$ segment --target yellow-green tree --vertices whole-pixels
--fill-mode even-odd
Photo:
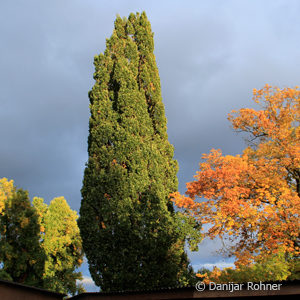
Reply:
[[[0,184],[0,278],[30,285],[37,287],[42,287],[53,291],[71,294],[78,292],[83,291],[82,285],[76,285],[76,280],[82,278],[81,273],[75,270],[81,265],[83,257],[83,253],[79,231],[77,224],[77,213],[71,210],[64,197],[59,197],[52,200],[49,206],[45,204],[42,198],[34,197],[32,206],[27,192],[14,187],[13,181],[2,178]]]
[[[291,279],[299,279],[299,271],[296,270],[297,266],[294,265],[294,261],[287,262],[285,253],[282,251],[265,258],[259,260],[255,263],[248,265],[241,265],[237,268],[225,268],[222,270],[216,267],[214,267],[212,271],[206,270],[206,272],[199,270],[196,275],[200,281],[202,279],[206,283],[212,282],[219,283],[233,282],[238,283],[266,281],[271,281]]]
[[[73,294],[82,291],[82,287],[76,284],[76,280],[82,279],[82,276],[80,272],[76,272],[76,268],[80,266],[83,260],[83,253],[79,229],[77,225],[77,213],[71,210],[66,200],[62,197],[54,198],[50,203],[49,207],[44,203],[42,198],[36,198],[33,199],[33,203],[38,213],[40,226],[40,239],[41,245],[46,255],[46,259],[43,277],[44,287],[54,291]]]

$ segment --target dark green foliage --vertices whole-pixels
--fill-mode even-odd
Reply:
[[[13,281],[12,277],[6,272],[2,269],[0,269],[0,279],[2,280]]]
[[[299,258],[293,258],[295,259],[291,259],[289,262],[291,274],[289,275],[287,279],[290,280],[300,280],[300,262]]]
[[[43,287],[43,282],[42,278],[45,258],[45,255],[39,244],[39,236],[40,230],[38,222],[38,218],[35,209],[31,206],[27,191],[20,189],[13,189],[11,192],[11,196],[5,199],[3,209],[0,214],[0,261],[3,265],[3,269],[1,271],[1,275],[5,279],[11,279],[15,282],[22,283],[39,287]]]
[[[89,125],[88,151],[89,158],[84,175],[79,223],[84,248],[89,264],[91,274],[95,282],[104,291],[142,289],[183,284],[187,283],[190,272],[184,247],[185,235],[180,221],[169,198],[169,194],[177,190],[177,163],[173,158],[173,148],[168,141],[165,113],[161,97],[160,80],[153,52],[154,48],[153,34],[145,13],[140,14],[130,14],[129,19],[117,17],[114,31],[110,39],[107,39],[105,52],[94,58],[95,71],[94,76],[95,84],[89,94],[91,115]]]

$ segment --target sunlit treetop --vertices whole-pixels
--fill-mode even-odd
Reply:
[[[228,115],[235,130],[247,133],[251,136],[247,139],[250,144],[244,151],[242,155],[233,156],[229,155],[223,156],[221,150],[212,149],[210,153],[202,155],[204,162],[200,163],[200,169],[195,176],[195,180],[187,184],[187,197],[183,196],[178,193],[173,194],[176,205],[186,209],[190,214],[203,222],[212,225],[206,233],[210,238],[228,236],[233,246],[228,251],[230,255],[235,255],[237,259],[236,265],[246,264],[253,260],[275,253],[279,248],[295,258],[299,255],[300,170],[300,136],[299,121],[300,113],[299,98],[300,92],[297,88],[293,89],[289,88],[282,89],[274,88],[266,85],[262,90],[254,90],[254,101],[261,106],[260,110],[245,108]],[[203,197],[207,201],[198,201]]]

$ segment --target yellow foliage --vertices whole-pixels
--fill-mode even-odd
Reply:
[[[21,228],[22,228],[26,227],[29,223],[29,219],[28,218],[24,218],[21,223]]]
[[[4,208],[5,204],[5,203],[13,194],[15,190],[13,180],[8,181],[8,179],[7,178],[4,178],[0,179],[0,214]]]

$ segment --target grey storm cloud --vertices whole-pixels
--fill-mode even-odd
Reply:
[[[42,196],[48,204],[55,196],[65,196],[72,209],[79,210],[81,198],[80,192],[85,164],[87,160],[87,146],[89,107],[88,92],[93,85],[93,56],[105,50],[105,39],[111,35],[116,14],[127,17],[130,12],[146,11],[154,32],[155,52],[161,80],[162,94],[168,121],[168,131],[170,142],[175,146],[175,157],[179,163],[179,192],[184,193],[185,183],[192,180],[203,153],[209,152],[211,148],[220,148],[226,154],[239,154],[245,146],[242,137],[233,132],[226,116],[231,110],[252,106],[252,88],[262,88],[266,83],[282,87],[298,85],[300,76],[298,63],[300,59],[299,24],[300,1],[252,1],[190,1],[167,0],[163,1],[115,1],[77,0],[67,1],[2,0],[0,4],[0,177],[14,179],[16,186],[29,190],[31,196]],[[207,254],[219,247],[220,243],[216,241],[204,241],[199,252],[190,254],[192,263],[198,265],[221,260],[214,254]]]

